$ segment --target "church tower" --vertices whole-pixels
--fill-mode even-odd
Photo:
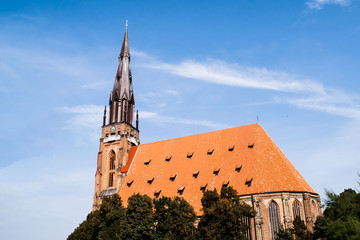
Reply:
[[[100,144],[97,161],[97,168],[95,176],[95,189],[93,203],[93,210],[97,209],[101,202],[101,198],[105,196],[109,196],[119,192],[124,180],[125,175],[120,172],[127,163],[131,146],[139,145],[138,114],[136,114],[136,125],[134,128],[134,110],[135,102],[132,83],[132,77],[130,63],[130,55],[127,26],[126,29],[116,72],[113,89],[110,94],[109,107],[108,106],[109,114],[107,114],[107,107],[105,106]]]

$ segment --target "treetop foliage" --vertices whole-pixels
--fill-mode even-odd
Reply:
[[[319,238],[331,240],[345,240],[360,239],[360,193],[358,193],[352,189],[347,189],[338,195],[330,191],[326,191],[327,197],[325,204],[326,208],[323,213],[323,216],[318,217],[315,226],[315,238]]]
[[[187,201],[180,197],[168,198],[170,197],[163,197],[153,200],[146,195],[136,194],[129,198],[127,208],[124,207],[120,198],[118,195],[103,198],[99,209],[90,213],[84,221],[69,235],[68,240],[100,240],[145,239],[152,240],[169,239],[173,240],[192,239],[243,239],[245,232],[248,228],[243,222],[243,218],[253,217],[255,214],[251,207],[240,201],[236,191],[232,187],[222,188],[219,196],[216,189],[212,191],[206,191],[201,201],[203,205],[204,214],[200,219],[199,227],[197,230],[195,225],[197,218],[193,208]]]
[[[244,219],[255,217],[255,212],[252,207],[240,201],[237,191],[231,187],[222,187],[220,195],[218,194],[216,189],[205,191],[202,200],[201,199],[204,214],[201,218],[198,227],[197,237],[200,239],[239,239],[245,239],[245,234],[249,227],[245,224]]]

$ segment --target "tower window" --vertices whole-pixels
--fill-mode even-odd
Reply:
[[[236,172],[240,172],[240,171],[242,167],[242,165],[237,165],[235,169]]]
[[[114,183],[115,167],[115,162],[116,156],[114,151],[112,150],[111,149],[109,156],[110,154],[109,161],[109,187],[113,187]]]
[[[114,179],[114,172],[110,172],[109,175],[109,187],[113,187]]]
[[[194,152],[190,152],[187,154],[187,158],[191,158],[193,156]]]
[[[254,147],[254,143],[252,143],[250,144],[249,142],[248,147],[250,149],[252,149]]]
[[[166,156],[165,161],[169,162],[171,160],[172,156],[170,155],[171,156]]]
[[[213,172],[213,174],[217,176],[219,174],[220,170],[220,168],[216,169],[214,169]]]
[[[235,147],[235,145],[231,146],[229,146],[228,149],[228,151],[233,151]]]
[[[144,161],[145,166],[146,165],[150,165],[148,164],[150,163],[152,159],[151,158],[149,159]]]

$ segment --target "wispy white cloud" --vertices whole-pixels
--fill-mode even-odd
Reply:
[[[159,108],[163,108],[167,106],[167,102],[169,101],[169,97],[175,97],[179,95],[179,92],[170,89],[166,89],[164,90],[155,92],[151,92],[141,93],[137,95],[137,99],[149,106],[155,107],[153,106],[155,106]]]
[[[95,139],[99,137],[99,127],[101,124],[102,116],[104,108],[103,106],[91,105],[79,105],[71,107],[62,107],[55,109],[63,113],[72,115],[66,120],[65,125],[62,129],[72,131],[76,133],[81,132],[82,134],[76,137],[77,143],[81,143],[85,141],[89,138],[91,139]]]
[[[318,10],[322,9],[324,5],[331,4],[343,6],[349,6],[351,2],[351,0],[311,0],[307,2],[306,3],[309,8]]]
[[[140,111],[139,114],[139,118],[145,119],[149,119],[154,120],[158,122],[172,123],[190,125],[200,126],[207,127],[207,128],[215,130],[220,129],[231,127],[231,126],[226,124],[222,124],[206,120],[185,119],[183,118],[166,116],[158,115],[158,114],[154,112]]]
[[[360,119],[360,109],[359,96],[355,95],[351,95],[340,89],[329,88],[320,83],[305,77],[300,76],[282,71],[269,70],[265,68],[249,67],[241,66],[237,64],[230,64],[224,61],[207,60],[202,62],[198,61],[188,60],[173,64],[164,63],[141,52],[138,57],[143,57],[141,65],[146,68],[155,69],[182,77],[194,79],[216,84],[248,88],[264,89],[282,92],[291,94],[290,97],[280,100],[281,103],[287,103],[302,108],[326,112],[331,114],[353,118]]]
[[[279,71],[272,71],[265,68],[246,67],[235,64],[229,64],[223,61],[219,61],[209,60],[205,62],[199,62],[191,60],[187,60],[176,64],[169,64],[160,62],[153,64],[145,64],[144,66],[148,68],[161,70],[176,75],[187,78],[191,78],[218,84],[242,87],[274,90],[288,92],[305,92],[303,91],[322,93],[324,88],[321,85],[314,82],[302,79],[298,76]]]
[[[167,93],[165,94],[176,96],[180,94],[178,92],[174,90],[167,89],[163,91],[165,92],[163,93]]]
[[[289,103],[295,105],[300,108],[310,109],[315,110],[326,112],[331,114],[340,116],[344,116],[352,118],[360,119],[360,107],[358,104],[354,105],[347,106],[341,103],[333,102],[335,103],[330,103],[327,99],[321,98],[302,98],[298,99],[292,99],[288,100]]]
[[[98,129],[101,122],[104,107],[95,105],[76,105],[78,106],[67,107],[63,107],[56,109],[61,112],[71,114],[71,116],[66,122],[66,124],[63,129],[81,131],[85,129],[92,130],[88,133],[94,138],[98,138]],[[231,126],[225,124],[221,124],[214,122],[205,120],[201,120],[187,119],[175,117],[159,115],[159,114],[155,112],[145,111],[139,111],[139,116],[140,120],[142,119],[155,120],[158,122],[163,122],[181,124],[201,126],[206,127],[210,129],[219,129],[226,128]]]
[[[16,79],[27,79],[30,70],[32,74],[37,74],[41,73],[42,80],[45,80],[44,76],[53,78],[55,76],[62,77],[66,76],[74,81],[79,81],[83,83],[83,88],[95,88],[107,81],[97,82],[94,83],[94,80],[102,79],[104,77],[99,75],[100,69],[96,69],[96,67],[87,56],[73,54],[72,52],[63,53],[48,51],[41,48],[25,48],[17,47],[7,44],[0,44],[0,72],[1,80]]]

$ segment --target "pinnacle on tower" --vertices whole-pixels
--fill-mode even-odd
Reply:
[[[130,62],[130,53],[128,39],[127,23],[126,25],[126,29],[119,57],[118,65],[114,82],[114,86],[112,91],[110,95],[110,113],[109,124],[125,122],[133,126],[134,116],[134,107],[135,103],[132,84],[132,78]]]

